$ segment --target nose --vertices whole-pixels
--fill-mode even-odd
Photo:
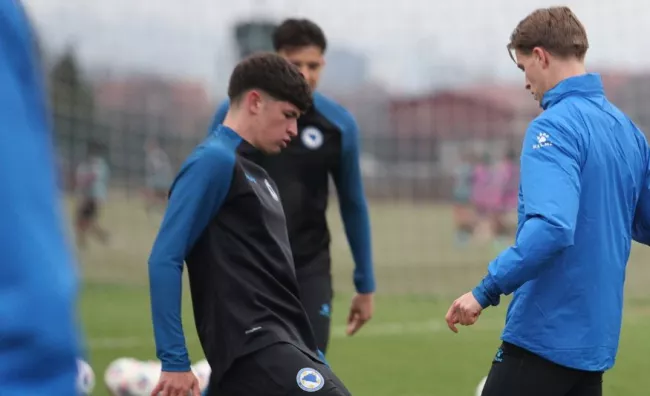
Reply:
[[[531,88],[531,84],[527,82],[525,86],[526,90],[530,90]]]
[[[290,137],[296,137],[298,133],[297,132],[297,120],[293,119],[294,120],[291,120],[288,126],[287,131]]]
[[[303,65],[300,67],[300,71],[304,78],[308,80],[309,80],[310,74],[309,68],[307,65]]]

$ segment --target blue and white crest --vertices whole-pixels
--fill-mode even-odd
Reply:
[[[308,148],[313,150],[318,149],[322,145],[324,140],[323,133],[318,129],[314,127],[310,126],[303,129],[301,135],[301,139],[304,145]]]
[[[302,368],[298,373],[296,378],[298,386],[305,392],[315,392],[321,389],[324,385],[325,381],[322,375],[316,370],[312,368]]]

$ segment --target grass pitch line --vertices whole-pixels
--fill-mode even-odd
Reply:
[[[431,321],[421,322],[396,322],[370,323],[356,334],[355,337],[379,337],[409,335],[422,335],[441,332],[445,331],[450,332],[445,321]],[[126,336],[124,337],[97,337],[88,339],[88,346],[92,349],[123,349],[136,348],[140,346],[153,345],[153,339]],[[496,331],[502,328],[502,323],[495,321],[485,321],[472,328],[472,331]],[[348,337],[345,333],[346,325],[334,325],[332,329],[331,337],[335,339]],[[193,343],[198,342],[191,339],[187,343]]]
[[[375,323],[371,322],[357,333],[354,337],[381,337],[411,335],[422,335],[446,332],[450,332],[445,322],[441,320],[431,320],[420,322],[379,322]],[[153,338],[148,338],[128,336],[122,337],[96,337],[88,339],[88,347],[95,350],[118,349],[127,349],[153,345]],[[460,331],[483,331],[497,332],[502,330],[504,325],[503,320],[486,319],[488,320],[479,321],[475,326],[468,328],[460,327]],[[647,318],[642,317],[632,316],[623,320],[623,327],[634,327],[642,325],[648,325]],[[334,339],[346,338],[346,325],[333,325],[331,336]],[[187,344],[198,344],[198,340],[190,339]]]

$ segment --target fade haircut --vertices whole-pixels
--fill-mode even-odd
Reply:
[[[290,50],[303,47],[316,46],[324,53],[327,48],[327,41],[325,36],[320,27],[309,19],[295,19],[291,18],[283,21],[274,31],[272,39],[275,51]]]
[[[569,7],[559,6],[560,7],[541,8],[534,11],[525,18],[521,20],[510,36],[510,41],[507,46],[509,54],[514,61],[513,51],[518,51],[525,55],[530,55],[535,47],[541,47],[553,55],[565,59],[572,57],[583,60],[589,47],[586,29]]]
[[[307,111],[312,104],[311,89],[298,68],[277,54],[264,52],[251,55],[241,61],[235,68],[231,75],[228,90],[228,95],[231,103],[237,103],[246,92],[255,89],[262,91],[276,100],[289,102],[295,106],[303,113]]]

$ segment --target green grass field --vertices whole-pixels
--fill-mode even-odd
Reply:
[[[473,286],[483,275],[487,263],[495,253],[489,246],[477,246],[465,251],[455,250],[451,225],[451,211],[446,206],[379,202],[371,204],[374,250],[378,290],[375,317],[359,334],[351,338],[344,336],[345,316],[352,290],[350,255],[335,206],[330,210],[336,296],[334,307],[334,329],[328,360],[355,396],[425,396],[437,395],[472,396],[477,383],[487,372],[498,344],[507,300],[499,307],[486,310],[477,324],[453,334],[445,327],[444,314],[453,299]],[[113,234],[114,240],[110,248],[91,243],[86,251],[78,253],[84,279],[80,306],[91,362],[98,378],[95,395],[107,396],[102,386],[104,369],[114,359],[125,356],[147,359],[155,358],[149,307],[146,260],[157,229],[157,223],[147,219],[137,198],[114,197],[102,212],[102,221]],[[628,268],[627,299],[621,344],[617,366],[605,376],[605,395],[618,396],[648,395],[650,380],[643,374],[650,371],[650,290],[650,250],[636,245]],[[184,311],[185,331],[192,360],[203,359],[192,321],[188,291],[186,287]]]

